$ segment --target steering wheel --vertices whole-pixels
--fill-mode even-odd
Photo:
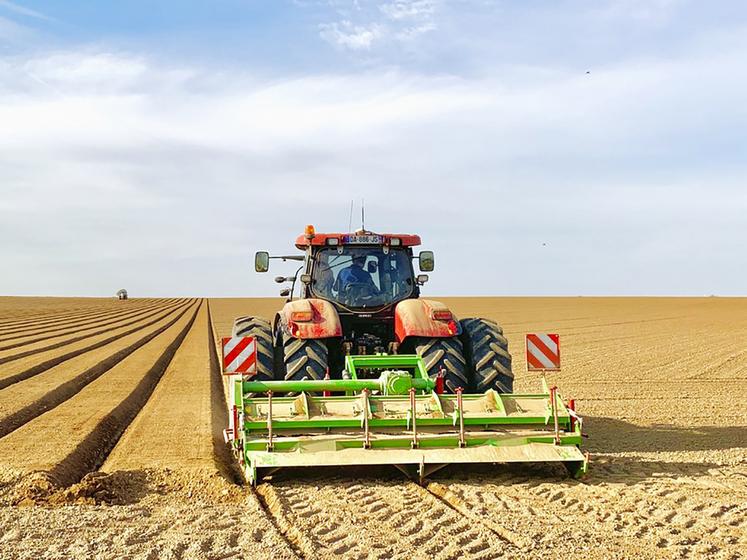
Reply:
[[[345,299],[349,305],[359,301],[369,300],[377,295],[375,286],[364,282],[349,282],[343,290]]]

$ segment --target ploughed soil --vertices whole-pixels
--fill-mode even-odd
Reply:
[[[442,298],[460,318],[483,316],[499,321],[507,334],[514,359],[517,393],[538,388],[539,376],[525,372],[524,335],[528,332],[560,333],[563,371],[548,377],[584,416],[592,468],[584,481],[570,480],[563,469],[541,466],[447,467],[421,487],[392,468],[278,472],[255,489],[244,486],[221,436],[226,423],[224,388],[215,352],[215,339],[229,335],[234,317],[251,314],[271,318],[283,303],[281,299],[195,299],[0,298],[0,558],[500,558],[747,558],[747,298]]]

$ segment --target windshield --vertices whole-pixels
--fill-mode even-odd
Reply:
[[[413,290],[413,275],[410,257],[405,249],[390,248],[386,253],[383,247],[356,247],[342,246],[320,250],[315,257],[312,282],[312,292],[317,296],[350,307],[361,308],[378,307],[409,297]]]

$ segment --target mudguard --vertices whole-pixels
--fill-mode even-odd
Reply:
[[[283,330],[295,338],[304,339],[316,339],[342,336],[342,326],[337,311],[331,303],[321,299],[310,298],[291,301],[286,303],[280,313],[280,318]],[[294,320],[293,313],[310,313],[311,320]]]
[[[457,319],[442,302],[424,299],[407,299],[398,303],[395,308],[395,334],[397,341],[401,343],[406,337],[414,336],[438,338],[439,337],[453,337],[460,333],[461,328]],[[435,319],[436,315],[444,318],[447,314],[449,318]]]

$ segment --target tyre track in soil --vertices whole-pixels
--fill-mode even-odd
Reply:
[[[605,531],[596,526],[579,523],[576,517],[569,513],[551,511],[512,491],[517,484],[532,484],[527,477],[516,477],[508,476],[493,484],[479,483],[472,492],[464,492],[461,487],[444,482],[428,482],[423,490],[432,494],[452,508],[477,524],[484,524],[507,540],[515,543],[525,557],[563,558],[576,557],[580,554],[605,549],[611,558],[626,558],[634,551],[639,558],[654,558],[658,556],[658,549],[642,545],[636,539],[626,538],[611,531]],[[496,477],[490,477],[494,482]]]
[[[256,489],[256,493],[266,511],[274,518],[274,524],[299,551],[304,557],[381,558],[436,558],[440,559],[516,557],[522,552],[512,543],[497,535],[495,531],[481,524],[474,524],[464,516],[415,484],[377,479],[367,479],[361,482],[336,477],[331,479],[314,479],[316,483],[284,481],[260,484]]]
[[[645,540],[654,544],[660,553],[679,558],[693,558],[710,557],[736,558],[747,550],[747,507],[744,490],[740,493],[718,481],[723,476],[714,474],[712,479],[692,476],[692,469],[669,464],[670,470],[678,471],[676,477],[649,477],[644,474],[651,472],[652,467],[644,462],[637,465],[624,465],[621,470],[614,462],[606,466],[605,474],[627,484],[624,492],[620,491],[619,484],[605,483],[602,476],[592,484],[575,483],[555,488],[542,484],[531,489],[532,494],[542,500],[549,508],[566,510],[582,523],[591,523],[599,527],[639,540]]]
[[[110,329],[106,328],[127,321],[122,326],[132,324],[144,316],[149,316],[163,309],[172,308],[182,303],[178,301],[172,304],[156,306],[152,308],[142,309],[105,321],[77,330],[64,331],[64,333],[48,336],[44,336],[24,342],[17,343],[0,348],[0,365],[21,359],[38,353],[63,347],[85,339],[93,337]],[[54,339],[62,339],[55,342],[49,342]],[[14,353],[9,350],[16,350]]]
[[[21,495],[16,494],[11,500],[43,499],[55,491],[80,481],[83,476],[98,469],[127,427],[147,401],[196,318],[199,307],[183,316],[173,325],[113,367],[106,376],[95,380],[70,399],[48,412],[36,418],[0,440],[0,460],[6,477],[12,473],[27,475],[19,482]]]
[[[738,550],[747,550],[747,508],[742,497],[730,493],[730,489],[687,479],[634,478],[639,482],[626,484],[586,483],[561,479],[533,478],[529,477],[487,481],[485,477],[467,478],[456,482],[428,483],[429,490],[445,494],[449,501],[482,516],[500,519],[529,535],[539,544],[532,552],[546,556],[568,557],[569,551],[564,550],[564,543],[582,544],[584,548],[603,548],[613,557],[659,558],[663,557],[692,558],[715,556],[738,559]]]
[[[171,326],[195,304],[191,303],[172,310],[163,311],[154,319],[143,324],[131,334],[119,336],[112,342],[100,348],[76,357],[26,380],[5,388],[0,393],[0,438],[10,433],[32,419],[48,411],[70,398],[91,382],[103,375],[123,359]]]
[[[39,374],[80,355],[106,345],[122,337],[138,331],[142,326],[131,327],[139,321],[133,321],[127,326],[107,330],[97,336],[93,340],[87,339],[71,345],[47,351],[4,365],[0,369],[0,390],[19,382]],[[176,306],[175,309],[192,304],[194,300],[186,300],[181,306]]]
[[[105,321],[120,320],[150,310],[171,305],[179,300],[170,301],[139,306],[124,310],[104,313],[99,316],[73,322],[63,322],[58,325],[48,326],[20,331],[16,330],[12,331],[13,336],[0,336],[0,352],[65,335],[71,335],[93,327],[103,325]]]
[[[19,328],[24,328],[37,329],[55,325],[66,322],[87,319],[93,316],[99,316],[104,315],[112,311],[118,311],[122,309],[121,301],[117,303],[113,302],[111,304],[79,313],[73,314],[55,314],[43,320],[35,321],[23,321],[11,324],[7,323],[0,324],[0,335],[10,332],[18,332]],[[160,298],[158,299],[128,300],[133,302],[126,306],[131,309],[140,307],[146,305],[166,303],[176,298]]]

